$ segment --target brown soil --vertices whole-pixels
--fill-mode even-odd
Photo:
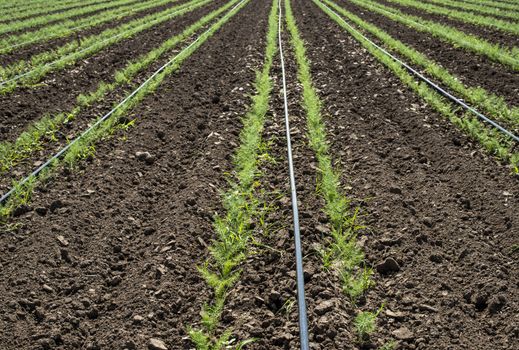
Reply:
[[[53,25],[66,21],[72,21],[88,17],[92,17],[104,11],[110,10],[114,10],[120,7],[128,5],[134,3],[139,2],[137,1],[126,4],[122,4],[114,7],[107,8],[103,8],[78,16],[69,17],[65,19],[61,19],[49,21],[43,24],[38,25],[9,32],[4,35],[13,35],[20,34],[26,32],[31,32],[42,28],[46,26]],[[70,10],[68,9],[61,11],[64,12]],[[105,5],[109,5],[108,3]],[[40,16],[35,16],[38,17]]]
[[[14,140],[27,125],[47,114],[53,115],[60,112],[70,110],[76,103],[76,97],[81,93],[94,90],[100,81],[107,80],[112,80],[114,72],[126,65],[129,60],[133,60],[156,47],[169,38],[179,33],[186,27],[223,4],[223,1],[219,0],[213,3],[171,20],[142,32],[131,38],[121,41],[94,55],[78,62],[74,65],[66,69],[48,74],[43,80],[43,84],[35,88],[23,88],[17,89],[12,93],[0,96],[0,121],[1,127],[0,140]]]
[[[455,48],[450,44],[428,34],[419,32],[391,20],[384,16],[369,12],[345,0],[340,0],[336,2],[344,8],[385,31],[393,37],[423,53],[446,68],[468,86],[476,87],[480,86],[493,93],[504,98],[511,106],[519,106],[519,74],[504,66],[490,61],[483,56],[477,55],[460,48]]]
[[[355,206],[359,206],[368,230],[359,239],[375,272],[375,285],[355,306],[343,295],[337,276],[323,269],[317,251],[330,230],[316,186],[317,166],[306,136],[305,114],[300,104],[301,94],[288,36],[284,33],[290,117],[302,233],[311,349],[376,349],[391,339],[399,339],[399,349],[513,349],[518,340],[519,274],[517,263],[518,225],[519,179],[420,100],[312,2],[294,0],[294,12],[310,58],[315,85],[322,99],[333,162],[344,172],[341,182]],[[31,206],[12,219],[0,235],[0,343],[5,349],[147,349],[150,338],[162,339],[170,349],[192,349],[185,327],[199,324],[202,304],[212,301],[211,292],[195,267],[205,261],[214,233],[212,226],[214,213],[223,213],[220,192],[228,188],[226,173],[232,172],[232,155],[239,142],[241,119],[249,108],[256,69],[262,66],[270,1],[252,1],[210,39],[128,117],[139,121],[134,128],[98,143],[95,158],[83,162],[75,172],[63,172],[35,191]],[[267,217],[267,235],[258,234],[240,279],[227,298],[220,328],[231,327],[237,339],[258,338],[249,349],[297,349],[299,342],[296,306],[294,252],[279,62],[277,57],[271,73],[275,83],[264,138],[276,162],[261,161],[261,186],[272,209]],[[377,310],[382,304],[386,306],[378,318],[377,330],[366,343],[359,344],[351,321],[359,310]],[[59,99],[87,88],[77,85],[71,90],[57,85],[48,89]],[[110,69],[112,53],[111,49],[102,54],[96,69]],[[129,52],[152,37],[144,35],[136,38]],[[163,39],[173,34],[165,26],[154,32]],[[29,102],[27,113],[50,106]],[[147,163],[135,156],[139,150],[151,153]],[[390,272],[384,262],[390,258],[396,262]],[[91,87],[102,76],[91,74]],[[110,100],[116,100],[123,91],[116,91]],[[69,70],[62,74],[74,81]]]
[[[487,26],[473,24],[449,18],[441,15],[429,13],[422,10],[393,3],[382,0],[376,0],[381,4],[401,10],[404,13],[420,17],[447,25],[476,36],[481,37],[493,43],[499,44],[510,48],[514,46],[519,46],[519,37],[511,33]],[[509,20],[507,21],[514,22]]]
[[[304,6],[297,0],[296,12],[302,33],[308,44],[308,53],[313,63],[313,74],[330,116],[327,125],[335,156],[340,157],[345,183],[352,187],[351,194],[365,210],[366,220],[372,230],[365,244],[371,262],[376,268],[388,258],[394,258],[400,266],[399,270],[389,274],[377,274],[377,285],[367,296],[367,308],[373,310],[386,301],[386,309],[379,321],[376,339],[406,337],[403,326],[411,332],[410,338],[401,341],[401,349],[512,349],[517,342],[519,328],[514,318],[519,309],[517,254],[512,252],[513,245],[518,243],[519,220],[515,214],[518,203],[518,179],[510,177],[508,169],[483,154],[478,146],[469,140],[446,121],[426,106],[385,69],[365,52],[359,45],[315,6]],[[314,30],[319,24],[320,32]]]
[[[239,119],[246,111],[254,70],[263,55],[268,6],[261,2],[251,2],[193,55],[184,64],[180,71],[162,85],[159,92],[144,101],[135,112],[140,121],[124,142],[115,138],[99,146],[97,158],[78,173],[66,174],[35,195],[34,207],[42,208],[20,217],[21,228],[0,235],[2,275],[0,279],[2,329],[0,342],[4,349],[102,349],[145,348],[151,337],[164,339],[171,349],[189,348],[186,338],[186,326],[198,322],[202,303],[209,301],[209,293],[195,266],[202,263],[212,236],[211,222],[215,210],[221,211],[218,191],[226,186],[224,171],[230,170],[231,153],[239,132]],[[154,158],[153,164],[145,164],[134,157],[136,151],[149,151]],[[59,243],[58,236],[63,236],[69,244]]]
[[[117,21],[106,22],[100,25],[75,32],[73,35],[66,37],[54,39],[29,45],[29,46],[20,48],[6,54],[0,54],[0,64],[4,66],[9,65],[21,60],[28,60],[33,56],[51,49],[56,49],[65,44],[71,41],[77,40],[83,38],[93,35],[97,35],[107,29],[114,28],[131,21],[151,14],[160,12],[183,3],[183,1],[178,1],[178,2],[166,4],[159,7],[151,8],[123,18]]]

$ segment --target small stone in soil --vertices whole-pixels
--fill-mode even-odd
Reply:
[[[148,348],[151,350],[168,350],[168,349],[165,343],[161,340],[155,338],[151,338],[148,343]]]
[[[154,163],[155,159],[155,157],[148,152],[137,151],[135,154],[136,158],[141,161],[143,161],[147,164],[150,165]]]
[[[395,337],[396,338],[400,340],[408,340],[413,338],[414,336],[412,332],[406,327],[402,327],[398,329],[392,332],[392,333]]]
[[[61,235],[59,235],[56,237],[60,244],[65,247],[69,245],[69,242]]]
[[[323,315],[328,312],[332,310],[334,308],[334,304],[332,300],[325,300],[317,305],[315,309],[315,313],[319,315]]]
[[[382,274],[388,274],[393,272],[397,272],[401,269],[397,261],[392,258],[388,258],[383,262],[381,263],[376,266],[377,271]]]

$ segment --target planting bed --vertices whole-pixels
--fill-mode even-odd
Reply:
[[[519,270],[516,262],[519,255],[519,144],[445,100],[362,38],[363,34],[418,69],[475,108],[518,135],[519,111],[517,71],[513,68],[404,25],[345,0],[214,0],[167,20],[39,77],[33,85],[23,81],[0,93],[0,196],[14,189],[0,207],[0,349],[152,349],[359,349],[513,349],[519,341]],[[300,230],[308,327],[299,319],[294,225]],[[8,65],[74,40],[70,37],[30,46],[2,56]],[[177,1],[81,32],[85,37],[187,2]],[[426,57],[411,62],[412,54],[361,22],[366,21]],[[487,30],[481,37],[513,47],[518,38]],[[294,166],[298,214],[294,215],[289,172],[290,163]],[[35,176],[22,180],[66,145],[61,155]],[[288,158],[285,114],[288,110],[292,158]],[[433,15],[427,19],[452,26],[456,23]],[[456,29],[476,34],[472,25],[456,25]],[[346,10],[361,18],[354,23],[339,9]],[[432,69],[436,61],[444,70]]]

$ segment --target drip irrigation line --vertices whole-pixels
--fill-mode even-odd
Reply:
[[[494,127],[517,142],[519,142],[519,137],[504,127],[467,104],[462,100],[456,97],[426,77],[424,75],[383,48],[375,43],[347,22],[338,14],[325,4],[318,0],[326,8],[348,27],[353,31],[365,39],[366,41],[409,71],[441,94],[460,106],[474,114],[480,119],[486,122]]]
[[[406,18],[400,14],[399,13],[390,11],[378,6],[380,4],[376,3],[371,5],[372,6],[377,8],[378,10],[390,15],[392,15],[399,18],[410,22],[423,28],[427,28],[427,25],[425,25],[412,19]],[[501,57],[511,59],[514,63],[519,64],[519,60],[515,59],[516,58],[506,56],[499,52],[495,53]],[[334,12],[335,13],[334,11],[330,9],[330,11]],[[322,4],[327,7],[326,4]]]
[[[0,47],[0,52],[7,50],[9,50],[22,46],[24,46],[33,42],[36,42],[41,40],[41,38],[35,38],[24,42],[1,48]],[[82,28],[90,26],[91,25],[87,23],[85,24],[70,28],[65,28],[65,29],[70,31],[70,35],[74,34],[75,31]],[[121,14],[119,14],[116,18],[121,16],[126,17],[131,13],[139,11],[138,9],[130,9],[126,11],[125,11]],[[52,36],[49,38],[52,39]]]
[[[84,131],[76,138],[56,153],[44,163],[17,184],[17,186],[21,186],[28,182],[32,178],[36,177],[45,169],[60,157],[76,143],[109,118],[113,113],[127,102],[134,96],[159,74],[169,66],[194,45],[202,38],[205,36],[212,30],[213,26],[212,26],[204,32],[186,47],[171,59],[159,68],[136,89],[112,109],[87,129]],[[17,187],[13,187],[0,198],[0,204],[4,203],[15,191]],[[226,13],[228,14],[232,12],[244,2],[249,0],[242,0]]]
[[[87,51],[93,47],[100,44],[107,42],[121,36],[125,34],[129,31],[136,28],[132,28],[127,31],[122,32],[99,42],[95,42],[95,43],[79,51],[73,52],[55,61],[48,63],[41,67],[35,68],[29,71],[16,76],[8,80],[0,82],[0,87],[10,83],[18,80],[33,73],[33,72],[41,70],[46,68],[51,67],[65,60],[74,55],[80,54]],[[175,11],[161,18],[170,17],[179,13],[180,12],[190,9],[190,6],[183,8]],[[198,5],[200,3],[207,0],[201,0],[191,5],[192,6]],[[157,18],[158,19],[162,17]]]
[[[300,345],[301,350],[309,350],[309,345],[308,326],[304,285],[304,276],[302,251],[299,222],[298,206],[297,202],[296,183],[293,162],[288,109],[287,92],[285,69],[282,45],[282,37],[281,33],[282,27],[282,19],[281,0],[278,0],[279,6],[279,13],[278,36],[282,75],[285,121],[287,144],[287,149],[290,179],[291,197],[293,218],[296,264],[297,293],[300,336]]]

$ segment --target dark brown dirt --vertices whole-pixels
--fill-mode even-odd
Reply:
[[[259,338],[247,348],[254,349],[299,349],[299,340],[295,264],[295,253],[285,130],[280,61],[278,56],[272,74],[275,83],[271,103],[273,107],[265,128],[264,139],[270,146],[269,154],[274,157],[276,163],[264,163],[262,171],[265,192],[272,193],[266,201],[273,206],[266,221],[268,229],[256,237],[260,244],[245,265],[242,277],[228,297],[229,306],[223,316],[224,324],[233,327],[240,339]],[[342,292],[338,278],[322,270],[322,263],[316,247],[324,245],[323,237],[329,230],[326,215],[321,212],[325,201],[316,193],[316,160],[308,144],[305,113],[300,104],[301,90],[296,75],[296,67],[286,31],[283,40],[287,76],[291,134],[299,208],[304,260],[306,300],[308,313],[311,349],[341,349],[352,341],[351,318],[352,306]]]
[[[139,18],[144,17],[153,13],[158,13],[167,9],[181,4],[188,1],[179,1],[177,2],[168,4],[148,9],[126,17],[122,18],[117,21],[113,21],[75,32],[72,36],[62,38],[52,39],[48,41],[32,44],[26,47],[19,48],[12,52],[5,54],[0,54],[0,64],[4,66],[9,65],[21,60],[28,60],[33,56],[51,49],[55,49],[71,41],[77,40],[83,38],[93,35],[97,35],[107,29],[114,28],[123,24]]]
[[[49,11],[49,9],[42,8],[42,11],[48,10],[46,11],[48,12],[41,12],[35,15],[30,15],[22,17],[17,18],[16,20],[25,20],[32,17],[46,15],[53,14],[64,11],[84,6],[85,5],[79,2],[74,5],[71,6],[63,9],[53,9]],[[100,0],[102,1],[97,1],[94,3],[99,4],[104,2],[108,2],[111,0]],[[10,19],[2,19],[4,20],[0,20],[0,23],[9,22],[12,20]]]
[[[68,21],[72,21],[83,18],[96,16],[98,14],[107,10],[114,10],[120,7],[132,4],[139,2],[140,1],[136,1],[127,4],[123,4],[113,7],[106,8],[106,7],[81,15],[77,16],[69,17],[65,19],[52,20],[40,25],[33,26],[29,28],[25,28],[7,33],[6,35],[15,35],[30,31],[31,32],[42,28],[46,26],[51,25],[57,24],[61,22]],[[67,10],[61,12],[69,11]]]
[[[482,152],[479,147],[429,108],[372,58],[349,36],[315,6],[304,6],[301,1],[296,1],[296,15],[309,48],[308,53],[313,63],[313,74],[330,116],[327,123],[333,151],[345,172],[344,183],[352,187],[351,194],[365,210],[365,218],[372,230],[365,243],[369,258],[375,268],[389,257],[396,260],[401,268],[392,274],[376,276],[377,285],[368,293],[366,306],[372,310],[386,302],[385,310],[379,319],[375,340],[401,337],[399,349],[514,349],[519,334],[516,316],[519,310],[517,256],[511,249],[519,242],[517,213],[519,184],[517,177],[511,177],[507,168],[498,164]],[[407,328],[411,334],[406,334],[402,327]]]
[[[61,181],[53,181],[45,190],[36,192],[34,207],[42,208],[19,217],[21,226],[0,236],[2,274],[0,284],[2,329],[0,342],[4,349],[41,349],[47,346],[54,349],[146,349],[150,337],[161,338],[172,349],[189,349],[185,327],[198,321],[201,304],[209,300],[209,293],[195,266],[202,263],[207,251],[205,246],[212,238],[211,222],[214,211],[221,211],[218,190],[226,187],[224,172],[231,169],[231,156],[239,131],[239,119],[246,110],[255,68],[263,56],[268,5],[254,0],[184,63],[180,71],[162,85],[159,92],[144,101],[135,112],[140,121],[124,141],[114,138],[99,146],[97,158],[80,172],[61,175]],[[134,157],[136,151],[149,151],[154,158],[153,164],[145,164]],[[68,241],[60,243],[58,236]]]
[[[460,48],[456,48],[449,44],[426,33],[421,33],[380,15],[369,12],[345,0],[338,0],[339,5],[378,27],[397,39],[423,53],[446,68],[468,86],[476,87],[480,86],[493,93],[503,97],[511,106],[519,106],[519,74],[511,69],[489,60],[483,56],[477,55]]]
[[[434,5],[440,6],[454,11],[460,11],[471,12],[474,14],[491,18],[512,22],[515,21],[511,18],[506,16],[506,11],[508,10],[500,9],[502,13],[495,14],[491,14],[475,10],[445,4],[441,4],[430,1],[426,1]],[[465,3],[464,1],[460,1],[459,4],[463,5],[467,4],[468,5],[474,5],[474,3]],[[487,6],[496,9],[499,9],[497,8],[485,3],[481,3],[482,6]]]
[[[445,16],[429,13],[422,10],[393,3],[382,0],[376,0],[381,4],[398,9],[405,13],[444,24],[455,28],[465,32],[471,34],[481,37],[493,43],[496,43],[510,48],[515,46],[519,46],[519,37],[507,32],[491,27],[466,23],[462,21],[449,18]]]
[[[180,32],[186,27],[223,4],[224,0],[219,0],[208,5],[149,29],[131,38],[121,41],[98,53],[80,61],[64,70],[51,73],[44,78],[43,84],[35,88],[19,88],[12,93],[0,96],[0,140],[13,140],[20,134],[24,127],[48,113],[52,115],[64,111],[70,110],[76,104],[76,98],[79,94],[94,90],[99,82],[106,79],[111,79],[115,71],[125,66],[128,60],[132,60],[158,46],[164,41]]]

